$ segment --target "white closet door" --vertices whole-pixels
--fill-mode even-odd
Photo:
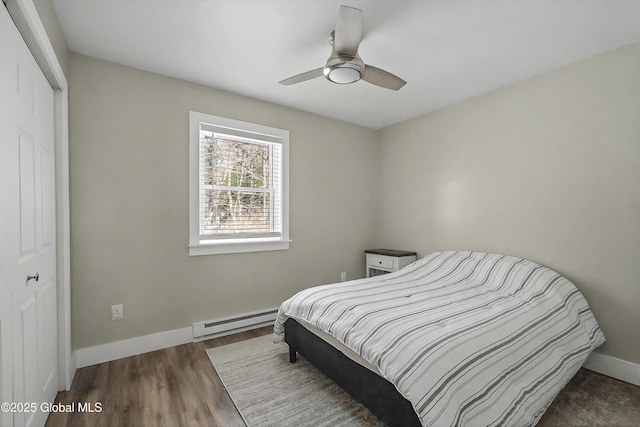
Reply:
[[[0,177],[2,184],[0,207],[1,233],[0,242],[0,270],[1,314],[2,401],[36,404],[37,411],[20,411],[3,416],[3,425],[11,415],[14,425],[37,426],[44,424],[48,414],[41,411],[42,403],[50,403],[55,399],[58,383],[55,212],[54,115],[54,95],[52,89],[36,63],[5,8],[0,5]],[[10,382],[11,396],[7,394]]]

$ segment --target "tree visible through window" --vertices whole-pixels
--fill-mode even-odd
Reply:
[[[289,249],[288,221],[288,161],[289,131],[195,112],[190,112],[189,127],[190,149],[189,236],[189,255],[199,255]]]
[[[202,130],[200,134],[201,152],[201,197],[203,204],[201,223],[201,236],[212,235],[234,237],[253,235],[265,235],[278,231],[278,224],[272,213],[272,206],[274,187],[273,177],[271,171],[274,162],[278,163],[279,145],[266,144],[255,141],[250,142]]]

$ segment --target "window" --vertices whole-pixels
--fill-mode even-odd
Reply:
[[[189,139],[190,145],[189,255],[196,255],[248,252],[289,249],[288,221],[288,131],[190,111]]]

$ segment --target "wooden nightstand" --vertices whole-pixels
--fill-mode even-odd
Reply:
[[[371,249],[369,250],[365,250],[366,258],[366,277],[369,277],[396,271],[416,261],[416,252],[387,249]]]

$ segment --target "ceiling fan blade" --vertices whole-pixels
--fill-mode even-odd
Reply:
[[[311,70],[291,77],[283,80],[278,83],[285,85],[291,85],[299,83],[316,78],[317,77],[323,76],[323,68],[319,68],[317,69]]]
[[[362,10],[346,6],[340,6],[339,20],[336,24],[334,45],[336,54],[355,56],[357,53],[359,45],[362,39]]]
[[[366,64],[365,65],[365,71],[362,80],[375,85],[385,88],[393,90],[398,90],[402,88],[407,82],[393,74],[379,68]]]

